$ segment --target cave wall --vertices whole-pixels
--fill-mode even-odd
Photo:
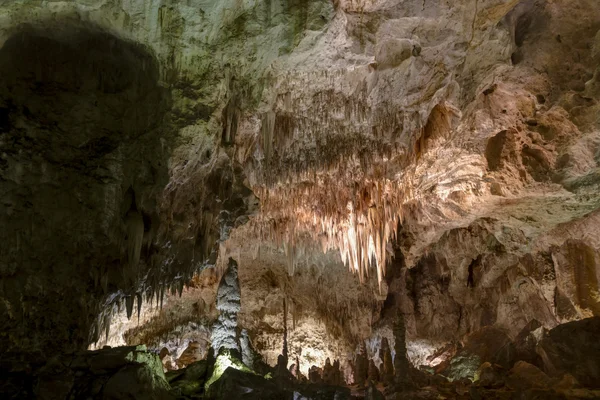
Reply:
[[[281,338],[280,297],[288,290],[301,300],[315,283],[333,287],[321,300],[305,299],[304,313],[335,332],[351,332],[341,346],[350,349],[373,333],[390,336],[386,315],[400,303],[407,317],[409,341],[453,342],[487,325],[497,325],[512,336],[534,318],[546,327],[599,313],[596,211],[598,207],[598,67],[600,15],[594,0],[521,1],[479,0],[453,2],[389,1],[115,1],[0,1],[2,82],[0,104],[2,204],[2,286],[3,340],[7,348],[52,351],[86,346],[108,328],[115,312],[131,313],[139,301],[160,303],[165,292],[176,294],[197,270],[216,263],[218,244],[250,220],[230,246],[233,257],[248,245],[240,262],[242,301],[241,319],[254,339],[269,328],[273,334],[261,338],[267,357],[278,354]],[[256,278],[282,267],[302,275],[302,258],[318,249],[327,252],[330,270],[291,284],[282,271],[275,272],[276,289]],[[141,263],[132,269],[123,266],[129,258],[128,221],[139,211],[144,229]],[[277,255],[263,263],[248,255],[261,241]],[[350,298],[330,296],[343,290],[350,284],[361,306],[346,308]],[[358,277],[336,279],[346,269],[331,253],[336,251]],[[265,294],[273,295],[267,312],[257,305]]]
[[[246,29],[258,36],[269,22],[245,26],[246,13],[265,15],[259,3],[233,9],[220,2],[200,2],[184,5],[157,6],[151,2],[56,2],[49,4],[28,1],[0,3],[2,55],[2,145],[3,235],[2,259],[3,337],[7,349],[49,352],[85,347],[108,332],[111,316],[121,308],[130,314],[144,302],[160,302],[166,291],[177,292],[198,268],[215,263],[218,240],[225,240],[231,227],[241,224],[257,203],[251,191],[244,186],[242,170],[231,162],[231,144],[220,140],[222,121],[233,118],[227,112],[231,97],[251,101],[253,93],[242,93],[249,87],[242,76],[237,83],[228,57],[213,55],[216,48],[237,56],[244,48],[240,32]],[[288,18],[295,6],[275,8],[275,20]],[[214,26],[223,22],[231,28],[224,33]],[[235,46],[218,45],[230,40]],[[290,32],[277,32],[284,39]]]
[[[167,183],[167,153],[161,149],[162,123],[169,106],[169,95],[158,83],[158,66],[155,58],[140,46],[113,36],[94,26],[78,25],[54,26],[45,29],[24,27],[14,32],[1,49],[3,127],[2,140],[2,281],[3,348],[37,351],[49,348],[75,349],[87,346],[87,333],[100,309],[99,299],[110,292],[130,291],[139,268],[128,260],[127,250],[139,239],[151,244],[148,237],[158,224],[156,193]],[[134,228],[127,218],[136,218]]]

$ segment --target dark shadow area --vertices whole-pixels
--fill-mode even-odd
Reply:
[[[168,94],[159,84],[159,69],[157,60],[144,46],[121,39],[95,26],[56,20],[49,25],[24,26],[18,27],[0,50],[0,205],[0,321],[2,361],[0,365],[0,393],[2,398],[28,398],[32,389],[27,382],[38,364],[56,354],[87,348],[89,333],[104,302],[111,294],[130,290],[122,282],[131,273],[125,267],[127,243],[125,221],[121,210],[127,188],[134,187],[140,212],[150,216],[156,213],[156,196],[167,181],[166,162],[160,157],[160,128],[170,106]]]

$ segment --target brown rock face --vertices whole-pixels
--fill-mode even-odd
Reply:
[[[520,390],[535,388],[547,389],[552,385],[552,380],[545,373],[535,366],[523,361],[518,361],[510,371],[507,380],[507,386],[513,389]]]
[[[354,384],[361,386],[365,385],[367,383],[368,375],[368,369],[369,363],[363,343],[361,343],[354,362]]]
[[[596,338],[600,332],[600,318],[594,317],[585,320],[566,323],[551,330],[542,340],[537,349],[542,359],[545,370],[551,375],[560,375],[566,372],[574,376],[582,385],[595,388],[600,388],[600,347]]]
[[[251,347],[287,377],[291,362],[313,382],[339,384],[345,379],[364,389],[369,380],[382,380],[391,392],[433,383],[437,397],[469,396],[484,398],[508,380],[507,392],[553,394],[545,376],[592,387],[599,381],[595,340],[600,307],[600,8],[595,0],[484,0],[462,1],[383,0],[197,0],[161,2],[142,0],[0,1],[0,351],[10,362],[0,364],[0,376],[35,374],[52,356],[83,350],[89,345],[146,343],[154,350],[168,349],[162,360],[172,369],[208,356],[205,350],[225,339],[235,349],[239,333],[244,361],[263,366]],[[233,319],[228,317],[217,287],[231,256],[239,266]],[[108,386],[116,398],[123,380],[146,382],[146,367],[129,366]],[[65,380],[43,383],[60,394],[76,381],[70,368],[55,367]],[[416,372],[411,363],[454,379],[453,385]],[[490,384],[469,386],[478,370]],[[245,373],[236,370],[227,375],[242,382]],[[222,380],[219,387],[237,393]],[[379,397],[371,386],[368,397]],[[150,302],[156,309],[141,311]]]
[[[368,377],[367,379],[369,383],[372,382],[379,382],[380,380],[380,372],[379,370],[372,359],[370,361],[369,359],[368,373]]]
[[[387,384],[392,383],[394,374],[392,357],[388,341],[385,336],[382,340],[380,351],[380,358],[382,362],[380,369],[382,381]]]

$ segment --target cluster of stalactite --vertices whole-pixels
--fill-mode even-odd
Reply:
[[[134,305],[139,320],[144,302],[150,305],[155,304],[162,309],[164,299],[166,294],[177,295],[181,296],[186,282],[190,280],[181,278],[168,283],[165,282],[151,285],[142,285],[142,288],[134,294],[125,294],[121,291],[113,294],[108,297],[105,305],[92,325],[89,334],[89,343],[97,344],[103,335],[107,341],[110,334],[110,328],[112,319],[115,315],[121,313],[124,308],[129,319],[134,315]]]
[[[261,197],[263,210],[268,210],[254,220],[260,238],[272,240],[276,243],[285,246],[288,257],[288,270],[293,273],[293,261],[298,247],[305,246],[307,241],[319,244],[323,253],[333,249],[339,250],[342,261],[348,265],[350,270],[358,274],[361,282],[369,276],[369,266],[375,264],[377,272],[377,279],[381,282],[385,275],[385,265],[391,254],[388,250],[388,243],[396,238],[398,225],[402,217],[402,209],[407,197],[406,186],[388,180],[384,181],[370,180],[363,182],[363,188],[349,190],[344,186],[322,184],[303,187],[258,190]]]
[[[208,266],[204,263],[191,263],[184,269],[175,274],[171,269],[173,269],[168,260],[163,260],[160,268],[149,268],[144,262],[135,258],[122,265],[122,274],[131,277],[129,289],[119,289],[113,292],[114,287],[110,287],[109,272],[99,273],[94,269],[94,281],[95,287],[101,287],[103,292],[107,296],[99,314],[91,327],[88,342],[97,344],[103,335],[108,340],[112,318],[125,309],[129,319],[133,316],[136,309],[138,321],[140,317],[144,303],[150,305],[154,304],[162,309],[165,297],[168,293],[172,296],[178,295],[181,297],[184,288],[191,283],[194,275]],[[152,260],[156,262],[158,258]]]
[[[172,182],[166,186],[162,207],[165,224],[146,232],[142,213],[137,210],[134,195],[131,208],[125,218],[126,235],[122,242],[121,257],[118,274],[108,266],[100,270],[91,268],[90,272],[95,288],[104,295],[100,313],[90,328],[89,343],[97,343],[103,334],[108,337],[112,317],[125,307],[128,318],[132,316],[135,304],[140,315],[144,302],[151,304],[154,302],[162,308],[165,294],[181,295],[185,286],[191,283],[194,276],[201,271],[215,264],[217,259],[218,242],[226,240],[239,217],[247,212],[244,196],[248,196],[249,189],[231,184],[235,174],[228,166],[226,156],[216,160],[213,156],[204,166],[203,173],[194,175],[193,182],[188,182],[183,188],[179,186],[180,182]],[[204,187],[205,191],[198,191],[195,187]]]
[[[323,251],[337,249],[345,263],[363,280],[368,276],[370,267],[375,266],[379,283],[383,279],[388,258],[387,245],[395,239],[398,223],[402,220],[404,204],[414,200],[411,163],[425,151],[429,139],[437,135],[431,128],[450,125],[445,122],[427,123],[430,115],[447,120],[450,113],[439,112],[444,106],[438,106],[424,116],[422,110],[409,106],[403,108],[391,102],[376,102],[370,95],[371,86],[369,65],[349,70],[324,71],[315,73],[298,73],[278,77],[274,85],[278,93],[269,111],[261,113],[258,138],[239,141],[238,159],[246,163],[249,182],[261,203],[261,215],[254,220],[260,238],[271,240],[286,248],[291,274],[295,250],[306,242],[318,242]]]

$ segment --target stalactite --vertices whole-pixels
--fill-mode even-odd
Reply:
[[[100,280],[101,286],[104,294],[107,294],[108,292],[108,278],[109,278],[107,273],[105,273],[101,276]]]
[[[105,336],[105,340],[108,341],[109,333],[110,335],[110,330],[111,316],[112,310],[108,312],[105,312],[104,317],[104,322]]]
[[[161,286],[160,291],[160,308],[162,311],[164,299],[165,293],[165,285],[164,282]]]
[[[263,158],[258,160],[258,169],[254,163],[251,185],[255,193],[261,200],[261,215],[255,219],[256,229],[261,238],[274,241],[285,248],[288,272],[293,273],[295,255],[308,239],[320,244],[323,251],[337,249],[350,270],[364,280],[370,276],[370,268],[374,267],[379,284],[383,281],[390,256],[387,245],[396,238],[398,223],[402,221],[405,204],[415,200],[411,180],[412,170],[408,167],[426,150],[427,140],[440,125],[446,130],[451,129],[450,124],[425,124],[420,113],[413,109],[404,109],[391,102],[372,104],[369,95],[367,77],[368,65],[350,70],[344,69],[326,75],[301,72],[289,76],[276,78],[277,96],[270,110],[262,114],[257,149],[243,151],[250,159],[256,150],[262,151]],[[302,96],[307,90],[313,90],[314,96]],[[354,88],[351,95],[346,91],[346,87]]]
[[[262,147],[267,164],[270,160],[273,149],[273,143],[275,123],[275,114],[272,110],[263,114],[262,119],[261,129]]]
[[[292,330],[295,330],[298,320],[299,316],[298,315],[298,308],[295,302],[293,301],[291,302],[291,306],[292,312],[291,310],[292,318]]]
[[[128,267],[129,271],[135,272],[140,259],[144,232],[144,228],[143,217],[137,210],[134,203],[131,210],[127,214],[125,222],[127,229],[127,241]]]
[[[130,319],[133,312],[134,298],[133,296],[128,296],[125,298],[126,306],[126,311],[128,320]]]
[[[142,302],[143,300],[141,292],[136,294],[137,304],[137,309],[138,323],[139,325],[140,315],[141,317]]]
[[[351,271],[357,273],[362,282],[369,276],[369,268],[372,264],[376,268],[377,278],[380,283],[385,276],[385,267],[390,256],[387,250],[387,244],[397,236],[397,224],[401,221],[403,204],[407,201],[403,185],[392,182],[365,181],[362,189],[352,193],[338,191],[333,204],[329,198],[331,189],[324,187],[304,189],[294,188],[259,191],[259,196],[264,193],[262,204],[263,208],[263,215],[255,220],[257,233],[284,246],[288,267],[288,273],[293,274],[295,255],[303,245],[298,243],[302,237],[309,237],[321,244],[321,249],[325,252],[331,249],[338,249],[343,262],[347,264]],[[268,230],[261,228],[264,223],[270,225]]]

